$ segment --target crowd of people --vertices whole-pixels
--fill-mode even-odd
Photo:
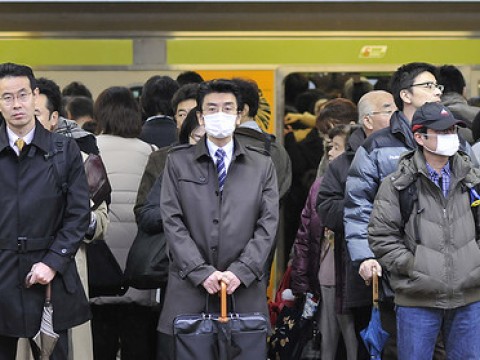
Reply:
[[[267,291],[279,236],[283,236],[284,258],[276,258],[291,270],[289,284],[297,305],[313,299],[318,305],[314,316],[321,338],[318,359],[371,359],[360,332],[368,326],[372,309],[372,279],[377,275],[381,278],[380,321],[390,337],[382,349],[382,359],[480,359],[480,344],[474,336],[480,331],[480,322],[471,320],[480,316],[480,251],[477,233],[480,197],[480,144],[480,109],[467,103],[465,78],[456,67],[415,62],[399,66],[387,83],[381,79],[374,85],[358,74],[341,80],[339,87],[304,74],[291,74],[285,78],[284,139],[265,132],[256,119],[261,103],[261,91],[254,80],[241,78],[205,80],[191,70],[175,78],[154,75],[140,88],[108,87],[94,99],[86,86],[76,81],[61,89],[52,79],[36,78],[30,67],[11,63],[0,64],[0,157],[3,213],[0,217],[0,270],[5,281],[0,282],[0,359],[40,359],[43,347],[35,338],[41,326],[46,301],[53,306],[52,330],[58,335],[50,360],[176,359],[173,321],[179,315],[219,311],[218,293],[223,282],[229,295],[234,294],[236,312],[269,314]],[[155,288],[125,287],[115,294],[89,291],[92,277],[87,265],[88,250],[94,242],[104,241],[123,272],[132,244],[141,232],[166,240],[168,278]],[[90,154],[101,156],[112,191],[100,201],[93,197],[84,164]],[[266,351],[254,359],[265,360]]]

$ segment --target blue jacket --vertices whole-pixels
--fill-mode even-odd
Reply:
[[[368,226],[375,196],[382,181],[386,176],[394,172],[397,168],[400,156],[404,152],[415,149],[417,145],[410,127],[410,124],[401,111],[397,111],[392,116],[389,127],[382,129],[369,136],[361,147],[357,150],[349,171],[346,184],[345,204],[344,213],[345,237],[351,260],[360,262],[369,258],[375,258],[368,244]],[[472,158],[472,162],[478,166],[478,163],[472,153],[471,147],[466,143],[464,139],[460,139],[460,150],[464,151]]]

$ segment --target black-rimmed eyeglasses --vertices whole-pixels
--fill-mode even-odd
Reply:
[[[444,89],[444,85],[442,85],[432,82],[425,82],[423,83],[413,84],[409,87],[422,87],[426,89],[432,90],[439,89],[442,93]]]

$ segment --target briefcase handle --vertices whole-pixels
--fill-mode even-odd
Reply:
[[[225,282],[221,281],[220,302],[220,316],[217,320],[222,323],[226,323],[230,320],[229,319],[227,315],[227,286]]]

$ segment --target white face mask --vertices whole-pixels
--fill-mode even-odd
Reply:
[[[458,151],[459,147],[459,141],[458,134],[437,134],[437,146],[435,151],[428,148],[424,146],[427,150],[435,154],[443,156],[452,156]],[[429,136],[431,135],[426,135]]]
[[[226,114],[222,112],[218,112],[213,114],[203,116],[205,130],[207,134],[215,138],[226,138],[232,135],[235,129],[237,117],[237,115]]]

